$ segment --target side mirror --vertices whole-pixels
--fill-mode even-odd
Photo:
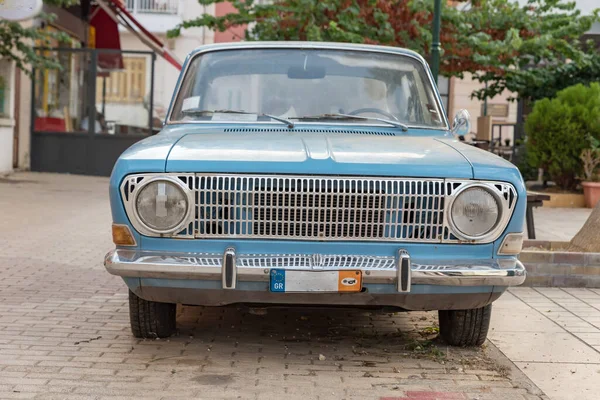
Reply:
[[[452,133],[457,136],[463,136],[467,135],[470,131],[471,124],[470,121],[470,116],[469,112],[465,109],[460,109],[456,114],[453,121]]]

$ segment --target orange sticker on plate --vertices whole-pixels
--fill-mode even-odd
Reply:
[[[338,291],[343,292],[359,292],[362,287],[362,275],[360,271],[353,270],[351,271],[338,271]]]

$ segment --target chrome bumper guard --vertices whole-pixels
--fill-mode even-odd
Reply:
[[[271,268],[320,271],[328,270],[359,269],[363,271],[363,283],[374,283],[395,284],[399,293],[409,293],[412,285],[483,286],[517,286],[524,282],[526,274],[523,264],[516,259],[471,260],[461,261],[420,263],[411,259],[406,251],[400,249],[396,257],[328,255],[282,255],[236,254],[234,248],[227,248],[224,254],[194,253],[164,253],[119,249],[113,250],[106,255],[104,265],[109,273],[124,277],[175,279],[220,280],[224,289],[236,289],[236,281],[268,281]]]

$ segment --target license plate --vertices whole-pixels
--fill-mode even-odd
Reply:
[[[362,288],[362,272],[357,270],[339,271],[307,271],[276,269],[272,269],[270,273],[270,288],[271,292],[360,292]]]

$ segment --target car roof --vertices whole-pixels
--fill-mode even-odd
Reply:
[[[247,41],[245,42],[232,42],[218,43],[203,45],[193,50],[190,55],[191,56],[201,52],[209,51],[235,49],[272,48],[310,49],[330,49],[353,50],[392,53],[409,56],[416,58],[425,63],[424,58],[418,53],[408,49],[397,47],[376,45],[335,42],[288,41]]]

